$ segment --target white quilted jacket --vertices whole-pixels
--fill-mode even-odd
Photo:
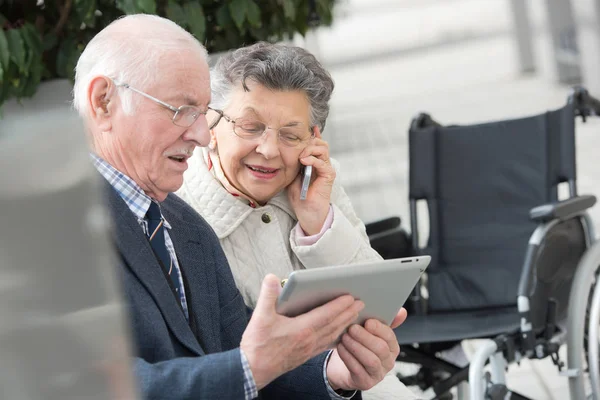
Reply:
[[[184,176],[184,184],[176,194],[182,198],[204,217],[217,234],[229,262],[236,283],[248,306],[254,308],[264,276],[268,273],[272,273],[281,278],[287,277],[293,270],[354,263],[362,261],[382,259],[370,246],[364,225],[356,215],[347,196],[341,186],[334,183],[331,199],[334,215],[332,226],[313,246],[297,246],[294,227],[297,222],[295,215],[284,191],[272,198],[264,207],[252,208],[225,190],[218,180],[209,172],[202,155],[202,149],[198,148],[189,160],[189,167]]]

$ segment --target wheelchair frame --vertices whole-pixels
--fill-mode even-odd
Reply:
[[[593,222],[587,213],[578,214],[586,230],[587,249],[578,264],[572,283],[569,299],[569,312],[567,316],[565,334],[547,338],[551,346],[551,356],[561,375],[568,378],[570,398],[574,400],[586,399],[584,358],[581,351],[572,349],[586,350],[589,376],[592,391],[591,395],[594,400],[600,400],[600,359],[598,337],[600,329],[600,285],[596,285],[600,262],[600,242],[596,241]],[[511,392],[506,388],[503,369],[499,367],[499,352],[507,354],[507,347],[496,338],[485,342],[481,345],[471,361],[469,369],[469,388],[470,400],[503,399]],[[582,87],[575,87],[568,101],[575,103],[576,116],[581,116],[585,123],[587,116],[600,116],[600,101],[594,98]],[[522,317],[520,331],[527,344],[526,353],[535,350],[537,358],[543,358],[547,356],[545,349],[531,346],[531,338],[527,338],[528,330],[528,321],[523,317],[529,309],[528,300],[519,288],[518,309]],[[552,226],[560,221],[555,219],[539,226],[531,236],[527,253],[526,264],[534,250],[533,246],[539,243]],[[567,369],[562,371],[563,362],[558,359],[558,348],[566,343],[567,349]],[[491,380],[484,378],[484,366],[488,359],[492,370]],[[569,191],[572,198],[577,196],[575,182],[569,180]],[[588,337],[587,349],[584,337],[587,330]],[[587,328],[586,320],[588,312],[590,314]],[[511,395],[510,399],[522,397]]]
[[[529,216],[539,224],[530,237],[519,284],[517,307],[520,318],[520,327],[515,331],[501,334],[492,339],[486,339],[476,352],[469,365],[462,368],[439,358],[415,346],[403,345],[398,360],[419,365],[423,367],[416,376],[398,378],[407,385],[418,385],[422,388],[431,387],[436,395],[435,399],[446,399],[451,388],[458,387],[459,400],[465,397],[460,383],[469,381],[469,396],[471,400],[528,399],[518,393],[509,391],[506,385],[505,371],[508,364],[526,358],[545,358],[550,356],[562,375],[568,377],[571,400],[585,399],[585,370],[583,352],[570,349],[584,349],[584,332],[588,333],[590,338],[597,338],[600,331],[600,285],[595,285],[600,263],[600,242],[596,242],[593,222],[585,210],[596,202],[593,196],[577,196],[575,180],[568,180],[570,199],[534,208]],[[559,223],[574,218],[579,218],[583,227],[586,243],[586,250],[578,265],[572,281],[565,329],[559,334],[552,301],[548,302],[548,313],[542,339],[533,332],[529,313],[530,307],[527,290],[530,277],[540,245],[550,229]],[[567,101],[574,103],[575,117],[580,116],[585,123],[587,117],[600,115],[600,101],[594,99],[583,87],[575,87]],[[600,400],[600,357],[598,340],[591,340],[587,349],[587,358],[594,399]],[[413,253],[419,251],[419,235],[417,227],[417,200],[410,199],[410,216],[412,248]],[[422,285],[421,281],[413,291],[409,302],[415,305],[414,314],[421,314],[423,303],[420,290]],[[565,342],[568,350],[567,367],[563,370],[564,362],[558,357],[558,350]],[[451,374],[447,379],[437,380],[432,371],[441,371]],[[398,221],[386,231],[396,236],[399,232]],[[428,115],[422,114],[414,120],[412,124],[421,124]],[[491,372],[484,375],[484,368],[489,361]],[[386,232],[374,232],[378,239]]]

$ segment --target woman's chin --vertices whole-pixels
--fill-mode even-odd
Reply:
[[[281,185],[273,185],[274,182],[268,182],[272,184],[264,184],[267,182],[261,182],[258,184],[255,182],[246,182],[249,184],[243,185],[244,189],[242,191],[247,194],[247,195],[261,204],[264,204],[280,192],[282,189]]]
[[[273,195],[257,194],[255,197],[253,196],[250,197],[254,198],[259,204],[263,205],[273,198],[274,197],[274,193]]]
[[[263,190],[250,190],[246,192],[249,196],[250,197],[255,200],[260,204],[264,204],[267,202],[276,195],[278,191],[272,191],[274,190],[267,191],[266,192],[263,187]]]

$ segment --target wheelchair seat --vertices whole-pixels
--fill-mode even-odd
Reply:
[[[426,315],[411,315],[399,328],[394,329],[399,345],[410,345],[416,343],[422,344],[427,343],[457,341],[476,338],[492,337],[506,332],[515,331],[519,328],[519,316],[517,306],[503,307],[491,309],[430,314]]]

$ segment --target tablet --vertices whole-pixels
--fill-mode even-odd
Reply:
[[[293,271],[283,285],[283,289],[278,298],[276,308],[278,313],[286,316],[293,317],[304,313],[344,294],[350,294],[364,302],[365,306],[361,312],[356,323],[363,324],[366,319],[374,318],[386,324],[390,325],[400,309],[406,301],[419,279],[430,263],[430,256],[419,256],[407,258],[392,259],[348,265],[317,268]]]

